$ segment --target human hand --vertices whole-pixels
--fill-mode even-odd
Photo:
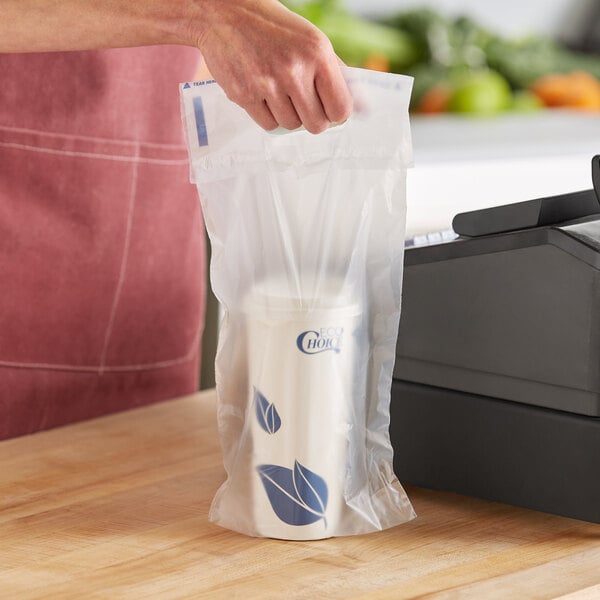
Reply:
[[[290,11],[276,0],[198,0],[201,10],[202,28],[197,38],[197,45],[202,52],[208,69],[230,99],[244,108],[255,121],[266,130],[272,130],[279,126],[292,130],[302,125],[311,133],[320,133],[332,124],[346,120],[352,112],[352,98],[340,71],[340,62],[326,36],[305,19]]]

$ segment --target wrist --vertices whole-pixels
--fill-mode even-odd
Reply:
[[[202,39],[205,34],[206,13],[210,8],[205,6],[213,3],[205,0],[158,0],[154,2],[155,10],[148,10],[148,3],[142,18],[146,20],[146,24],[151,31],[152,43],[159,44],[172,44],[198,47],[198,39]]]
[[[174,43],[195,47],[201,49],[205,38],[213,23],[218,23],[219,19],[219,9],[223,9],[222,5],[230,3],[227,0],[177,0],[178,8],[177,13],[173,16],[172,6],[169,2],[169,11],[171,15],[171,33],[178,40]]]

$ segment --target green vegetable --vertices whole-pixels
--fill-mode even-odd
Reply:
[[[549,39],[536,37],[518,41],[508,41],[497,38],[492,41],[486,49],[487,60],[489,65],[503,74],[515,88],[526,88],[541,76],[556,73],[565,73],[577,70],[585,70],[600,79],[600,57],[576,53],[566,49]]]
[[[513,94],[512,103],[510,107],[511,110],[519,112],[533,112],[544,108],[544,104],[537,95],[527,90],[519,90]]]
[[[386,19],[385,23],[411,35],[423,57],[423,62],[414,68],[420,68],[422,63],[448,69],[465,68],[476,69],[487,65],[507,79],[514,89],[525,89],[541,76],[553,73],[563,73],[579,70],[586,71],[600,79],[600,57],[573,52],[567,49],[550,39],[538,36],[520,40],[507,40],[483,28],[470,18],[462,17],[451,19],[443,16],[431,9],[426,8],[401,13]]]
[[[490,34],[485,30],[477,26],[471,19],[463,18],[452,20],[445,17],[429,8],[424,8],[401,13],[391,17],[384,22],[390,25],[411,34],[427,64],[442,66],[449,68],[461,67],[478,68],[486,66],[486,59],[483,49],[490,39]]]
[[[370,21],[354,15],[343,8],[337,0],[314,0],[307,2],[284,2],[288,7],[312,22],[327,35],[339,57],[350,66],[363,66],[370,57],[377,55],[385,57],[390,62],[390,69],[394,72],[400,72],[422,58],[418,48],[410,34],[388,26]]]
[[[492,115],[509,108],[512,103],[512,94],[508,82],[498,73],[488,70],[474,71],[464,76],[456,83],[448,103],[448,109],[453,112],[468,113],[483,115]]]

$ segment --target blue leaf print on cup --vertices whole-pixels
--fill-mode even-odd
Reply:
[[[328,490],[325,480],[296,461],[293,470],[280,466],[267,464],[258,466],[257,469],[272,507],[278,517],[287,524],[298,526],[311,524],[323,519],[325,528],[327,525],[325,515],[328,499]]]
[[[306,507],[324,515],[328,499],[328,492],[326,482],[319,476],[302,465],[298,461],[294,461],[293,478],[296,494]]]
[[[270,434],[276,433],[279,429],[281,425],[281,420],[279,415],[273,404],[268,402],[264,395],[254,387],[254,396],[256,415],[259,423],[263,430]]]

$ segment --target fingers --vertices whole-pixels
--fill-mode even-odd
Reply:
[[[304,126],[309,132],[317,134],[323,131],[333,124],[343,122],[349,118],[352,112],[352,98],[350,92],[338,66],[336,64],[333,68],[323,69],[317,72],[309,85],[301,87],[292,98],[296,111]]]
[[[344,122],[351,116],[353,106],[352,97],[338,65],[334,64],[322,67],[313,75],[281,82],[271,82],[263,92],[266,99],[249,104],[242,104],[249,114],[260,126],[269,131],[279,126],[289,130],[294,130],[301,126],[311,133],[316,134],[321,133],[333,124]]]
[[[340,123],[348,119],[352,112],[352,97],[338,65],[328,65],[315,74],[315,87],[325,113],[328,119],[332,123]]]
[[[278,122],[273,115],[264,99],[263,101],[250,104],[246,103],[243,105],[246,111],[255,122],[261,127],[267,131],[272,131],[278,127]]]
[[[309,133],[317,134],[327,129],[331,123],[327,116],[316,89],[313,81],[310,81],[307,86],[298,87],[296,92],[292,98],[296,111],[302,124]]]
[[[303,122],[301,118],[298,114],[290,97],[286,94],[282,94],[266,101],[266,103],[275,121],[282,127],[289,130],[295,129],[301,126]]]
[[[296,55],[295,60],[288,63],[269,77],[257,78],[259,92],[265,99],[265,105],[270,113],[270,117],[266,117],[261,106],[262,119],[258,121],[252,112],[248,111],[257,122],[266,129],[273,130],[273,122],[289,131],[302,126],[311,133],[316,134],[321,133],[334,123],[341,123],[348,119],[352,112],[352,97],[340,69],[343,64],[335,54],[329,41],[318,31],[311,51]],[[262,124],[268,121],[268,128]]]
[[[257,108],[261,110],[247,110],[254,120],[265,129],[271,130],[278,125],[290,131],[303,125],[309,133],[317,134],[327,129],[333,123],[339,123],[345,121],[350,115],[352,111],[352,98],[339,69],[335,69],[330,77],[324,74],[309,80],[306,84],[296,80],[289,93],[285,89],[279,93],[271,93],[264,103]]]

